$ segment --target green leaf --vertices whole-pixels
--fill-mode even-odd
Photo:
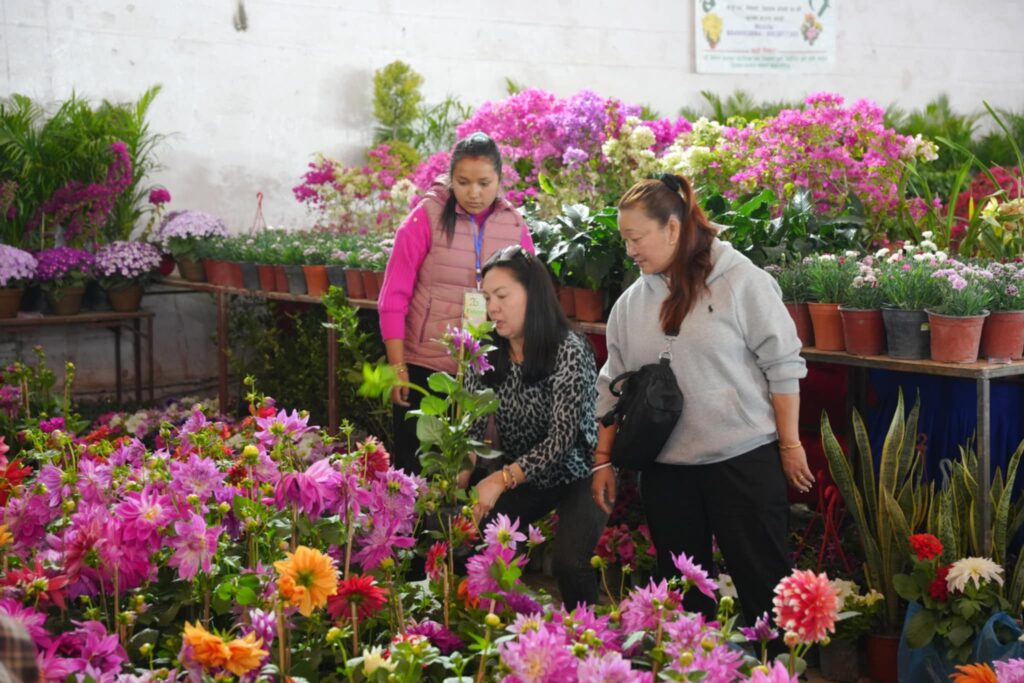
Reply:
[[[936,626],[936,617],[934,613],[925,609],[921,609],[912,616],[908,622],[906,627],[905,634],[907,645],[912,648],[917,648],[922,647],[931,642],[935,634]]]
[[[908,601],[912,601],[920,599],[921,595],[921,590],[916,581],[910,576],[903,574],[896,574],[893,580],[896,591],[900,597]]]
[[[236,602],[241,605],[247,605],[254,604],[256,601],[258,596],[254,590],[246,586],[242,586],[238,590],[235,595]]]
[[[421,415],[417,421],[416,432],[418,440],[423,443],[434,444],[440,444],[445,437],[446,431],[443,421],[436,416],[432,415]]]
[[[447,373],[443,372],[435,372],[430,375],[427,380],[428,386],[432,391],[441,394],[449,395],[458,390],[460,386],[456,379]]]
[[[447,401],[439,397],[432,395],[422,397],[420,405],[420,409],[424,415],[444,416],[447,412],[449,406]]]
[[[556,190],[549,177],[541,171],[537,177],[539,187],[545,194],[554,195],[556,194]]]
[[[966,643],[968,639],[974,635],[974,630],[969,624],[959,624],[950,630],[947,636],[948,641],[955,647],[958,647]]]

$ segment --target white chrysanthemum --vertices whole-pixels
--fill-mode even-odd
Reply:
[[[882,259],[889,255],[890,251],[888,247],[884,247],[875,252],[875,258]]]
[[[934,255],[937,262],[942,263],[948,259],[948,255],[943,251],[937,251]]]
[[[952,592],[963,592],[968,582],[973,581],[976,587],[980,588],[983,582],[995,581],[1001,585],[1003,584],[1002,567],[988,558],[978,557],[968,557],[956,561],[952,565],[947,576],[947,589]]]
[[[382,668],[390,672],[395,670],[397,663],[390,660],[385,654],[381,646],[376,646],[368,650],[363,650],[363,666],[364,674],[368,676],[374,673],[377,669]]]

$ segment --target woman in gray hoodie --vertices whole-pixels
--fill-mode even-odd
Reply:
[[[804,492],[814,483],[798,433],[799,381],[806,373],[799,340],[774,279],[716,236],[716,231],[698,205],[688,180],[668,174],[635,184],[620,199],[619,230],[642,275],[619,299],[611,311],[607,331],[608,359],[598,378],[598,416],[615,406],[608,386],[617,375],[655,361],[664,350],[671,351],[671,365],[684,399],[682,415],[655,463],[640,475],[641,498],[657,554],[660,576],[679,574],[672,557],[682,553],[706,569],[712,569],[712,536],[716,540],[735,585],[748,623],[772,607],[773,588],[790,571],[787,550],[787,483]],[[609,511],[615,496],[615,477],[610,468],[599,466],[610,459],[616,430],[600,426],[591,487],[598,505]],[[686,597],[688,609],[713,614],[714,602],[692,590]]]

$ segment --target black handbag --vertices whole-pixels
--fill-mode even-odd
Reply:
[[[615,407],[602,417],[601,421],[604,426],[618,425],[611,456],[612,466],[640,471],[653,463],[660,453],[679,420],[683,406],[683,396],[670,364],[671,356],[666,347],[658,362],[645,365],[637,370],[624,373],[615,378],[610,385],[610,392],[619,399]]]

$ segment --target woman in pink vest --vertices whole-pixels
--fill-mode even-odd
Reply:
[[[448,326],[462,327],[467,292],[471,302],[482,281],[481,268],[487,256],[504,247],[519,244],[531,253],[536,252],[524,220],[512,205],[500,195],[503,162],[498,147],[488,135],[477,132],[457,142],[452,151],[449,174],[433,186],[399,228],[378,300],[381,331],[389,363],[402,379],[426,387],[428,375],[436,371],[455,372],[455,364],[439,341]],[[419,408],[419,394],[397,387],[391,396],[394,409],[392,460],[395,466],[417,474],[420,470],[415,420],[406,420],[407,411]]]

